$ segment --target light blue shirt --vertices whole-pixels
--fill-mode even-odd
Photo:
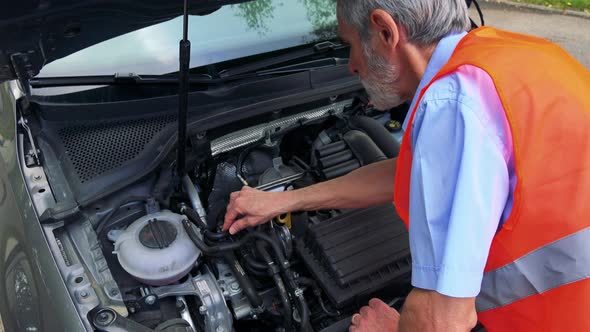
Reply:
[[[516,180],[513,163],[512,138],[502,105],[490,76],[481,69],[471,66],[461,66],[457,72],[442,78],[429,87],[417,108],[411,130],[413,158],[410,188],[410,244],[413,262],[412,283],[414,287],[436,291],[442,294],[455,297],[474,297],[479,293],[484,269],[493,237],[510,212],[512,205],[512,196]],[[449,59],[456,46],[465,33],[446,36],[440,41],[428,65],[410,109],[413,110],[420,92]],[[406,130],[409,114],[403,126]]]

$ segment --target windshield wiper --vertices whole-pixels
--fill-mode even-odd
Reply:
[[[314,60],[296,64],[280,67],[264,70],[260,70],[255,73],[259,76],[269,75],[286,74],[305,71],[324,69],[325,68],[343,65],[348,65],[349,59],[347,58],[338,58],[335,57],[331,58],[327,58]]]
[[[262,69],[314,55],[322,54],[332,51],[344,49],[348,47],[347,45],[327,41],[316,44],[312,47],[294,51],[288,53],[249,63],[222,71],[218,76],[222,79],[226,79],[250,73],[257,73]]]
[[[140,75],[133,73],[116,73],[113,75],[56,77],[44,77],[31,79],[29,82],[33,88],[42,88],[68,86],[86,86],[119,85],[178,85],[179,81],[178,77],[173,77],[154,75]],[[215,82],[210,75],[201,74],[199,75],[194,75],[189,78],[189,84],[209,84]]]
[[[275,74],[286,74],[296,72],[319,69],[332,66],[347,64],[348,58],[328,57],[271,69],[263,69],[307,57],[347,48],[348,46],[331,42],[323,42],[308,48],[299,50],[238,66],[220,72],[219,77],[215,78],[206,74],[191,74],[188,81],[188,85],[202,85],[219,84],[231,80],[237,80],[254,76],[261,76]],[[32,79],[29,82],[32,88],[43,88],[69,86],[100,86],[131,85],[179,85],[179,80],[177,76],[163,75],[139,75],[135,73],[116,73],[112,75],[84,76],[54,77],[40,77]]]
[[[140,75],[133,73],[122,74],[118,73],[113,75],[93,76],[50,77],[33,78],[29,82],[33,89],[69,86],[99,86],[144,85],[178,85],[179,81],[178,77],[172,77],[152,75]],[[205,74],[191,75],[188,81],[188,85],[205,85],[218,84],[233,80],[237,80],[254,76],[262,76],[284,74],[321,69],[335,66],[348,64],[348,58],[324,58],[291,65],[241,74],[234,76],[227,76],[217,79]]]

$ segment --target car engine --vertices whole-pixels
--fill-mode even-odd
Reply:
[[[346,99],[277,118],[220,129],[208,144],[200,144],[201,135],[190,138],[195,151],[207,151],[200,157],[189,158],[192,167],[187,175],[175,182],[172,163],[164,165],[141,182],[117,192],[84,209],[85,219],[53,228],[53,248],[65,259],[62,268],[81,313],[85,313],[92,328],[102,331],[203,331],[207,332],[238,331],[346,331],[351,317],[374,296],[399,309],[410,289],[411,262],[407,230],[391,204],[362,209],[297,212],[277,216],[270,222],[231,236],[221,229],[230,194],[241,189],[245,184],[263,191],[283,191],[301,188],[342,176],[363,166],[395,157],[399,149],[393,128],[384,125],[384,116],[358,100]]]

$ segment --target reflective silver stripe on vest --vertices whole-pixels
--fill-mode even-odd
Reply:
[[[478,312],[484,311],[507,305],[530,296],[542,293],[552,289],[590,277],[590,227],[544,246],[530,253],[507,265],[484,274],[481,291],[476,300],[476,307]]]

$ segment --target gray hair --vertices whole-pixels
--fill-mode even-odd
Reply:
[[[454,32],[462,32],[469,29],[470,23],[467,7],[465,0],[339,0],[340,17],[358,31],[362,41],[366,43],[370,37],[368,20],[371,13],[377,9],[382,9],[391,15],[395,22],[405,28],[409,41],[416,44],[425,46],[435,44],[448,34]]]

